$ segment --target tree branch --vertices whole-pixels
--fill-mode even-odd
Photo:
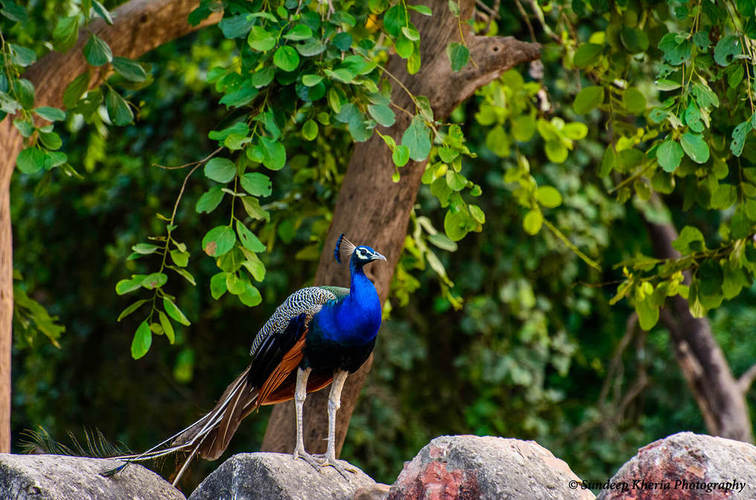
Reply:
[[[745,396],[748,392],[751,386],[756,378],[756,364],[753,365],[745,372],[739,377],[737,383],[741,393]]]

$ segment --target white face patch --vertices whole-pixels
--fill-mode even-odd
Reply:
[[[368,258],[368,253],[366,249],[361,247],[358,247],[355,252],[356,252],[357,256],[360,260],[364,260]]]

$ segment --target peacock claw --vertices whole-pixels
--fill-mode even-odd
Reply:
[[[317,454],[313,457],[320,460],[319,465],[321,468],[326,467],[333,467],[343,478],[347,479],[346,472],[356,473],[358,470],[346,461],[334,459],[329,459],[326,454]],[[346,464],[346,466],[342,465],[339,462]]]
[[[303,460],[313,467],[316,471],[320,470],[321,463],[312,455],[306,452],[302,451],[300,452],[296,451],[292,454],[294,459],[301,459]]]

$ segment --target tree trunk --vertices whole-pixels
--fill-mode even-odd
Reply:
[[[741,385],[733,376],[726,358],[713,336],[710,324],[707,318],[694,318],[690,312],[688,301],[679,295],[669,299],[667,306],[662,310],[660,318],[669,331],[675,350],[677,361],[700,409],[707,428],[710,434],[747,442],[753,442],[752,428],[747,403]],[[672,225],[657,224],[646,221],[647,227],[656,257],[665,259],[676,258],[681,256],[672,246],[672,242],[679,236]]]
[[[114,24],[110,26],[100,19],[91,23],[89,29],[109,44],[114,55],[136,58],[158,46],[220,20],[220,14],[215,14],[198,26],[190,26],[187,21],[187,16],[198,4],[198,0],[132,0],[113,11]],[[12,238],[9,194],[10,180],[15,164],[16,157],[23,147],[23,138],[12,124],[12,116],[7,116],[0,124],[0,230],[0,452],[10,452],[11,380],[11,363],[13,296]],[[75,48],[63,54],[51,52],[29,68],[24,76],[32,82],[36,89],[35,106],[49,106],[62,107],[62,97],[66,86],[76,77],[86,70],[87,64],[81,51],[87,40],[88,33],[82,33]],[[90,78],[90,88],[100,85],[108,75],[109,65],[96,69]]]
[[[390,151],[376,134],[371,139],[355,146],[334,210],[333,220],[322,252],[315,280],[319,284],[348,284],[348,266],[337,264],[333,258],[333,247],[339,234],[344,233],[356,244],[368,244],[387,256],[388,263],[374,263],[367,271],[375,283],[382,303],[386,301],[395,266],[401,254],[410,215],[425,167],[425,162],[411,162],[400,170],[402,179],[396,183],[391,180],[394,169]],[[395,76],[415,95],[428,97],[437,120],[444,121],[455,107],[473,94],[475,90],[497,78],[505,71],[520,63],[538,59],[540,46],[509,37],[483,37],[472,34],[466,21],[473,15],[474,0],[462,0],[460,19],[450,13],[447,0],[435,0],[429,3],[434,15],[430,17],[413,15],[413,21],[421,34],[421,53],[422,67],[419,73],[412,76],[407,73],[405,61],[394,55],[389,62],[388,71]],[[326,447],[328,390],[323,390],[306,398],[304,414],[304,441],[309,452],[324,452]],[[295,416],[293,402],[275,406],[262,445],[262,451],[292,452],[295,445]],[[347,379],[342,395],[336,430],[337,454],[340,452],[357,399],[373,361],[372,355],[363,367]],[[458,73],[452,72],[446,52],[447,43],[460,41],[460,28],[465,32],[465,42],[470,49],[471,63]],[[404,90],[393,81],[392,102],[413,112],[414,106]],[[397,123],[385,131],[400,143],[401,135],[410,122],[405,113],[397,113]]]

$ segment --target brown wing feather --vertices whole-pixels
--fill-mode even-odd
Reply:
[[[267,397],[278,388],[297,368],[303,359],[304,353],[303,352],[307,330],[305,330],[301,337],[287,353],[283,357],[281,361],[271,373],[261,387],[259,393],[258,404],[266,404]]]

